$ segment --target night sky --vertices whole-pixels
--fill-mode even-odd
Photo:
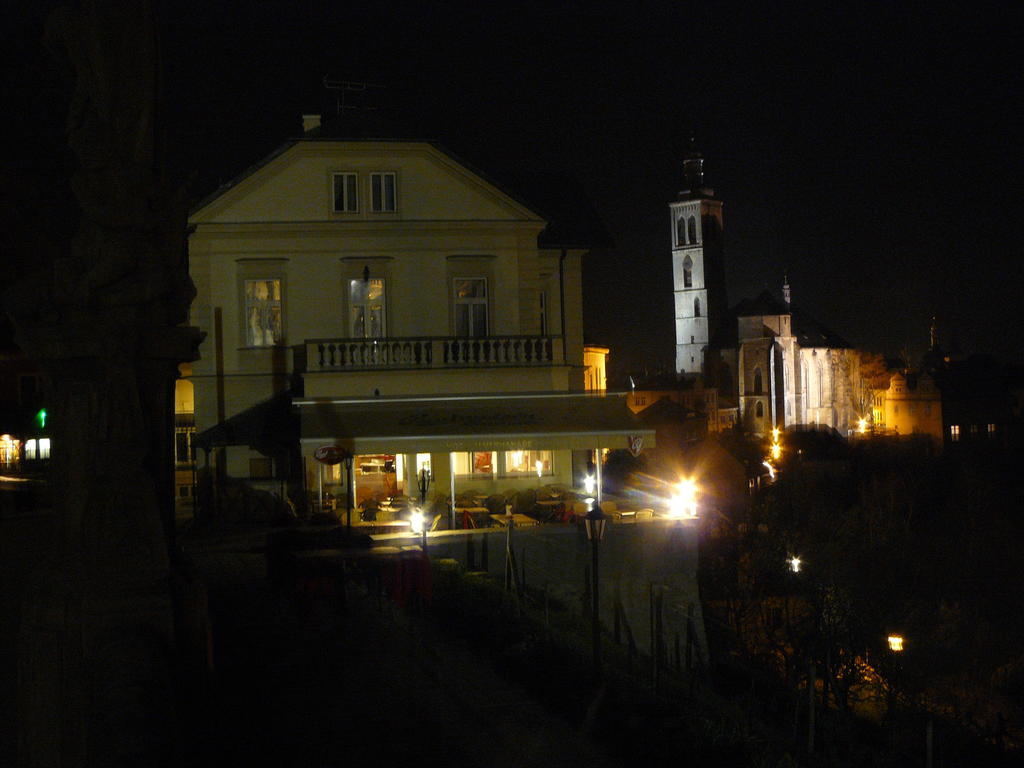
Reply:
[[[320,86],[324,75],[387,85],[372,97],[398,122],[419,129],[487,169],[512,164],[568,172],[579,180],[616,244],[585,261],[585,316],[588,339],[612,346],[612,368],[671,365],[674,341],[667,204],[682,186],[682,156],[692,131],[705,156],[706,180],[724,202],[728,289],[731,303],[768,287],[778,294],[787,271],[796,304],[857,346],[893,355],[925,351],[931,315],[937,315],[943,345],[1019,360],[1024,356],[1021,250],[1017,233],[1021,196],[1022,68],[1014,47],[1021,38],[1021,6],[906,9],[875,4],[845,4],[837,10],[769,4],[507,4],[498,12],[489,4],[328,3],[323,0],[222,3],[180,0],[160,3],[169,155],[173,167],[201,197],[299,131],[301,113],[329,107],[334,97]],[[62,92],[39,44],[45,3],[18,15],[5,33],[3,71],[7,132],[0,200],[11,265],[40,245],[40,222],[52,239],[66,220],[60,181],[70,165],[62,146]]]

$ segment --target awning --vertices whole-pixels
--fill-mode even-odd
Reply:
[[[295,400],[300,418],[302,443],[338,445],[356,454],[506,450],[584,450],[598,448],[637,449],[654,446],[654,430],[644,426],[629,410],[624,395],[547,394],[526,396],[515,395],[438,398],[405,398],[362,400]]]
[[[193,439],[193,444],[205,450],[217,447],[246,445],[267,456],[279,454],[295,444],[298,438],[298,422],[291,406],[291,396],[289,392],[284,392],[266,401],[257,404],[196,435]]]

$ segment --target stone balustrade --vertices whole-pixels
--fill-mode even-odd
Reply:
[[[493,367],[498,366],[548,366],[562,362],[562,337],[542,336],[493,336],[478,338],[439,337],[421,337],[366,339],[323,339],[307,340],[305,344],[307,371],[325,371],[393,369]]]

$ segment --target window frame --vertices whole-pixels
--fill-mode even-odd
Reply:
[[[375,214],[386,213],[398,213],[397,179],[398,175],[396,171],[373,171],[368,174],[370,189],[369,193],[370,207],[370,212]],[[392,184],[391,197],[391,208],[385,207],[386,197],[386,185],[384,181],[390,177]],[[374,182],[379,179],[381,183],[380,190],[380,198],[378,201],[374,186]]]
[[[242,300],[242,317],[243,347],[249,349],[269,349],[286,345],[285,300],[284,301],[286,283],[283,275],[269,276],[252,276],[244,274],[240,276]],[[251,327],[250,320],[250,306],[258,306],[255,301],[264,301],[267,307],[276,304],[279,318],[279,332],[271,343],[252,343],[250,336]],[[278,283],[278,299],[257,300],[251,302],[248,290],[249,283],[274,283]]]
[[[356,214],[360,213],[359,198],[359,173],[354,171],[331,171],[330,195],[331,199],[331,211],[335,214]],[[352,179],[351,190],[353,198],[351,208],[348,204],[349,185],[346,183],[341,186],[344,194],[344,207],[339,208],[336,181],[339,177]]]
[[[490,314],[490,292],[488,284],[488,278],[484,276],[454,276],[451,283],[451,293],[453,305],[453,327],[454,335],[458,338],[487,338],[490,334],[491,321]],[[463,306],[470,307],[481,304],[484,308],[484,326],[483,333],[475,333],[473,327],[473,310],[467,310],[469,332],[465,334],[459,334],[459,308]],[[475,297],[458,297],[456,286],[459,281],[478,281],[482,283],[484,288],[484,295],[482,299]]]
[[[370,306],[369,301],[363,302],[357,302],[353,300],[352,291],[353,284],[365,281],[362,277],[346,278],[346,298],[347,306],[346,329],[349,339],[382,339],[387,338],[388,334],[387,324],[388,320],[387,304],[388,292],[388,276],[371,276],[367,282],[379,281],[381,285],[380,314],[380,335],[369,335],[366,331],[366,307]],[[363,335],[356,335],[354,321],[354,310],[359,306],[364,307]]]

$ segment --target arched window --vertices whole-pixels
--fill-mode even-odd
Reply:
[[[760,400],[756,403],[755,414],[757,418],[763,418],[764,414],[764,409],[763,404]]]
[[[688,254],[684,259],[683,264],[683,277],[684,287],[687,288],[692,287],[692,261]]]
[[[701,312],[700,299],[695,297],[694,304],[694,317],[701,317]]]
[[[696,219],[694,216],[690,216],[688,222],[688,228],[689,242],[693,244],[697,243],[697,230]]]
[[[760,368],[755,368],[753,380],[753,393],[760,396],[763,392],[763,387],[762,376]]]
[[[681,217],[676,221],[676,233],[677,245],[685,245],[687,241],[686,238],[686,219]]]

